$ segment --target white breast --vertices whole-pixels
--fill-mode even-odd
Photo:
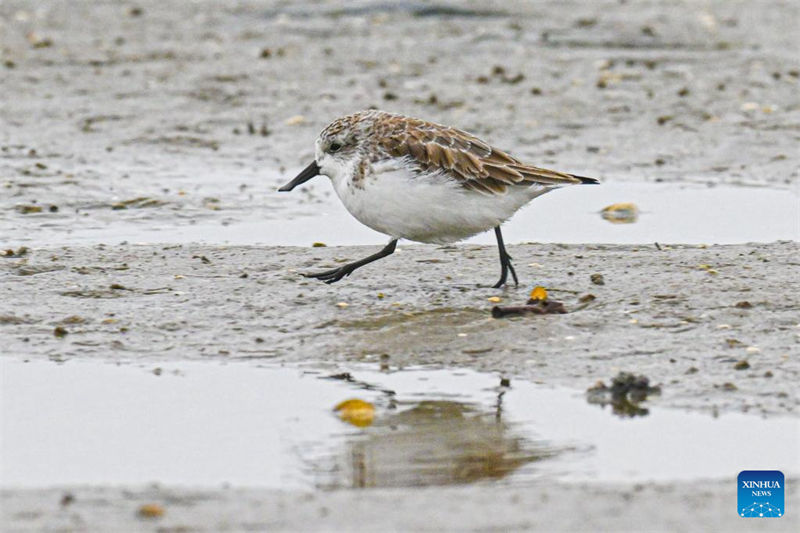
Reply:
[[[332,180],[336,191],[344,205],[353,216],[368,227],[394,238],[401,238],[419,242],[443,244],[457,241],[496,227],[509,218],[524,204],[552,188],[542,186],[520,187],[511,188],[505,195],[487,195],[469,190],[438,172],[418,174],[398,160],[373,167],[371,172],[358,184],[353,183],[351,177]]]

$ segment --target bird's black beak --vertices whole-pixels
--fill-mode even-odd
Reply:
[[[314,177],[320,174],[320,168],[315,161],[309,165],[299,174],[287,184],[277,190],[281,192],[287,192],[304,183]]]

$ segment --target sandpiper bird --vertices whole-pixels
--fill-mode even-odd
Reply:
[[[441,244],[455,242],[493,228],[497,239],[502,274],[495,288],[505,285],[509,272],[517,285],[517,276],[504,245],[500,225],[532,199],[561,186],[576,184],[597,184],[597,180],[527,165],[470,134],[454,128],[396,114],[375,110],[368,110],[338,118],[320,133],[315,143],[315,161],[278,191],[289,191],[318,175],[330,177],[337,194],[349,212],[363,224],[390,237],[390,242],[378,253],[331,270],[304,275],[333,284],[362,266],[392,254],[399,239]]]

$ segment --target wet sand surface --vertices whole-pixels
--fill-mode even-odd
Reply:
[[[69,490],[0,491],[8,504],[18,511],[11,523],[21,531],[31,531],[46,525],[54,529],[107,531],[110,526],[129,531],[185,530],[192,531],[457,531],[470,530],[491,531],[530,530],[553,531],[666,531],[702,529],[719,531],[794,531],[798,521],[789,516],[778,519],[762,519],[754,526],[753,519],[739,518],[730,505],[731,482],[703,482],[683,485],[659,486],[635,485],[623,488],[619,486],[549,484],[539,487],[520,489],[501,487],[488,492],[482,487],[439,487],[406,491],[379,489],[358,492],[342,491],[297,494],[283,491],[229,488],[211,491],[167,488],[107,489],[77,488]],[[166,511],[161,519],[138,518],[134,510],[153,501],[163,502]],[[800,499],[789,491],[786,505],[796,509]]]
[[[490,381],[510,380],[509,403],[526,387],[564,389],[585,407],[584,390],[625,370],[647,376],[661,391],[625,415],[631,423],[664,413],[714,417],[744,416],[797,425],[799,339],[797,142],[800,138],[798,5],[792,1],[455,3],[325,2],[38,2],[14,0],[0,3],[0,249],[0,315],[0,355],[11,364],[119,364],[124,376],[181,366],[192,386],[191,365],[224,363],[247,369],[279,367],[320,377],[472,371]],[[412,387],[396,413],[390,410],[392,396],[341,377],[343,390],[370,398],[379,407],[374,427],[336,449],[341,457],[372,457],[348,466],[372,484],[345,483],[335,467],[326,491],[276,483],[90,483],[95,469],[55,483],[1,484],[0,521],[10,530],[138,531],[539,529],[544,530],[748,530],[754,523],[737,516],[733,482],[748,461],[732,461],[726,480],[716,470],[692,480],[600,474],[593,483],[527,475],[533,465],[525,439],[555,437],[524,432],[511,407],[501,429],[472,417],[504,393],[467,390],[463,399]],[[600,178],[605,187],[567,189],[537,200],[507,226],[508,242],[546,241],[509,247],[523,284],[501,290],[489,288],[499,276],[496,252],[485,236],[455,247],[411,246],[331,287],[299,275],[368,255],[374,247],[309,247],[311,242],[375,244],[383,239],[349,220],[323,180],[285,196],[274,191],[311,160],[316,133],[336,116],[373,106],[462,127],[530,162]],[[480,435],[494,445],[447,472],[448,481],[418,488],[382,480],[386,464],[404,465],[427,435],[407,431],[402,438],[369,440],[384,427],[411,425],[410,412],[437,436]],[[493,319],[493,305],[522,305],[537,284],[567,308],[567,314]],[[321,405],[297,431],[350,427],[335,418],[318,379],[307,394]],[[611,227],[596,211],[615,201],[634,201],[643,209],[639,222]],[[796,530],[797,490],[787,490],[787,517],[757,523],[760,529]],[[63,389],[64,398],[94,389],[77,380]],[[136,510],[151,502],[163,506],[164,516],[144,516]],[[47,383],[23,397],[33,406],[48,395]],[[795,458],[781,467],[795,486],[800,458]],[[212,390],[230,390],[230,379],[221,373]],[[2,394],[3,409],[14,409],[16,398]],[[478,420],[477,425],[441,425],[457,419]],[[223,415],[207,427],[225,432]],[[444,439],[436,450],[462,448]],[[666,439],[652,454],[670,454]],[[414,470],[397,467],[388,480]]]
[[[525,284],[501,290],[488,288],[497,275],[496,249],[483,246],[436,247],[410,246],[332,287],[303,277],[298,272],[332,266],[368,253],[368,247],[298,248],[294,247],[122,246],[67,247],[31,250],[24,257],[1,260],[3,297],[0,309],[6,356],[58,363],[88,359],[150,369],[206,361],[253,366],[276,364],[348,379],[360,370],[402,372],[419,367],[475,370],[510,379],[510,387],[530,381],[547,386],[565,386],[577,393],[624,370],[644,374],[662,391],[645,402],[646,409],[688,408],[712,418],[738,412],[757,417],[792,417],[784,437],[797,434],[798,322],[796,242],[721,246],[516,245],[509,248]],[[135,509],[149,498],[168,509],[151,527],[185,526],[191,530],[260,529],[364,529],[383,520],[396,530],[418,529],[420,516],[433,508],[440,526],[506,529],[531,526],[569,529],[577,524],[633,529],[645,516],[657,523],[745,529],[716,470],[697,496],[698,480],[659,480],[654,470],[640,470],[646,480],[631,483],[634,460],[610,477],[616,482],[564,486],[551,475],[515,481],[529,459],[524,455],[499,469],[496,458],[475,478],[457,476],[431,484],[466,485],[432,492],[421,488],[353,492],[342,487],[364,486],[334,476],[330,492],[244,490],[247,482],[223,490],[132,487],[124,491],[69,485],[62,489],[5,489],[2,496],[12,525],[24,531],[71,522],[89,530],[108,522],[123,530],[150,527]],[[400,466],[412,443],[453,431],[447,415],[428,433],[390,434],[389,447],[364,444],[338,451],[345,457],[367,449],[367,466],[350,465],[377,486],[395,486],[392,481],[375,482],[387,467],[393,479],[415,470]],[[493,319],[492,306],[523,304],[533,283],[548,286],[550,297],[565,302],[568,314]],[[507,434],[489,438],[491,454],[482,446],[468,464],[511,453],[516,441]],[[586,514],[544,518],[540,508],[553,498],[558,506],[580,505]],[[308,422],[293,397],[303,389],[277,394],[275,408],[297,410],[296,416]],[[331,401],[311,390],[326,424],[333,422]],[[679,451],[666,439],[656,439],[651,453],[668,456]],[[781,469],[797,473],[796,446],[790,446]],[[559,409],[555,401],[530,402],[532,411]],[[478,424],[461,433],[475,438],[486,427]],[[496,506],[503,501],[515,511],[499,517]],[[648,455],[641,438],[628,452]],[[215,453],[201,463],[225,462],[224,454]],[[8,407],[33,392],[2,399]],[[57,504],[69,492],[79,506]],[[175,446],[183,442],[177,434],[192,435],[176,423]],[[164,427],[146,415],[143,428]],[[789,517],[770,527],[793,529]],[[216,397],[246,397],[244,383],[241,391]],[[730,460],[733,471],[751,459]],[[578,420],[570,410],[562,410],[566,422]],[[63,396],[90,394],[85,386]],[[431,399],[421,390],[417,408]],[[140,452],[134,455],[145,464],[155,463]],[[142,447],[162,456],[164,447]],[[215,428],[216,423],[199,421],[197,427]],[[713,446],[729,446],[730,441],[712,440]],[[637,511],[618,512],[627,503]],[[314,463],[313,471],[332,472]],[[307,442],[319,445],[319,434]],[[324,438],[327,447],[339,441]]]
[[[256,3],[64,2],[45,4],[8,0],[0,6],[2,37],[0,140],[0,224],[25,224],[24,206],[32,204],[94,219],[117,207],[162,207],[130,210],[116,216],[160,225],[179,219],[236,218],[255,211],[270,219],[316,210],[319,194],[274,196],[273,191],[313,157],[313,139],[323,126],[338,116],[372,106],[459,126],[528,161],[613,182],[736,184],[793,188],[797,182],[796,146],[800,135],[800,112],[795,2],[628,2],[606,1],[473,4],[450,8],[434,3],[290,3]]]
[[[516,245],[509,248],[523,284],[502,289],[490,288],[500,274],[495,248],[484,246],[404,246],[393,255],[331,286],[301,276],[301,272],[327,269],[372,253],[371,247],[298,248],[294,247],[122,246],[69,247],[34,250],[21,258],[0,258],[3,280],[0,310],[6,353],[36,359],[64,360],[74,357],[124,361],[220,359],[303,363],[311,360],[334,369],[352,362],[387,362],[394,366],[429,364],[461,366],[583,389],[622,370],[635,371],[665,385],[660,403],[704,409],[748,409],[760,413],[790,413],[797,409],[797,393],[790,384],[798,378],[798,316],[797,242],[732,246],[676,246]],[[565,303],[568,314],[504,319],[491,318],[493,305],[524,305],[534,284],[546,287],[551,298]],[[748,361],[748,369],[736,370],[739,361]]]

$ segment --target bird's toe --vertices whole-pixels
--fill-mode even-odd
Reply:
[[[303,276],[307,278],[325,279],[338,273],[339,269],[335,269],[326,271],[313,273],[302,273]]]
[[[302,276],[309,278],[314,278],[329,284],[335,283],[351,273],[348,270],[343,268],[338,268],[330,270],[316,273],[303,273]]]

